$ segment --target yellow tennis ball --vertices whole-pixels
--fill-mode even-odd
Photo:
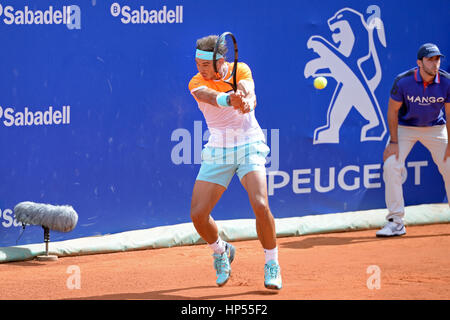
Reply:
[[[321,77],[317,77],[314,81],[314,87],[317,89],[322,89],[326,87],[327,83],[327,79],[325,77],[319,76]]]

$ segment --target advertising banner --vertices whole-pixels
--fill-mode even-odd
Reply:
[[[415,66],[418,47],[427,42],[436,43],[444,55],[450,55],[449,28],[449,1],[435,1],[432,6],[424,6],[418,1],[322,1],[318,4],[306,1],[251,1],[233,0],[225,2],[169,0],[63,1],[0,0],[0,246],[43,242],[43,231],[39,226],[28,226],[22,234],[22,225],[14,218],[14,205],[23,201],[73,206],[79,217],[76,228],[69,233],[52,232],[51,241],[98,235],[189,222],[192,190],[201,162],[201,151],[210,136],[204,118],[188,88],[188,83],[197,72],[195,61],[196,40],[204,36],[229,31],[236,35],[240,60],[251,67],[257,99],[255,114],[271,149],[266,164],[270,206],[275,218],[292,217],[381,208],[385,208],[382,154],[388,140],[387,105],[390,90],[397,75]],[[427,149],[418,143],[407,158],[404,191],[406,205],[447,202],[442,178]],[[254,218],[247,194],[235,176],[211,215],[217,220]],[[321,75],[328,81],[324,89],[316,89],[312,82]],[[444,59],[440,68],[449,71],[449,61]]]

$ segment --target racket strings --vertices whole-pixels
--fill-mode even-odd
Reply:
[[[220,77],[223,81],[227,83],[236,91],[236,80],[237,58],[237,45],[234,36],[229,32],[224,32],[217,40],[216,45],[214,51],[213,63],[214,63],[215,72],[219,73],[217,61],[218,61],[217,56],[218,54],[222,55],[226,63],[231,63],[227,67],[227,69],[232,68],[231,70],[226,70],[224,78]]]

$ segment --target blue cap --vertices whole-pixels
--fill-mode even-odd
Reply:
[[[419,49],[417,55],[417,59],[420,60],[425,57],[429,58],[435,56],[443,56],[440,52],[439,48],[435,44],[431,43],[424,43]]]

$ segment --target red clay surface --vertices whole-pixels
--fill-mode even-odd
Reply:
[[[0,264],[0,299],[187,299],[267,300],[278,299],[294,300],[315,299],[450,299],[450,224],[436,224],[423,226],[408,226],[406,236],[391,238],[375,238],[375,230],[311,235],[278,239],[280,265],[282,269],[283,289],[278,291],[264,289],[263,272],[264,256],[259,241],[233,242],[237,250],[230,281],[222,288],[216,287],[211,250],[206,245],[188,246],[73,257],[60,257],[58,261],[44,262],[33,260]],[[379,289],[369,289],[367,283],[376,285],[374,269],[379,271]],[[80,286],[71,289],[70,284]],[[374,267],[367,272],[369,265]]]

